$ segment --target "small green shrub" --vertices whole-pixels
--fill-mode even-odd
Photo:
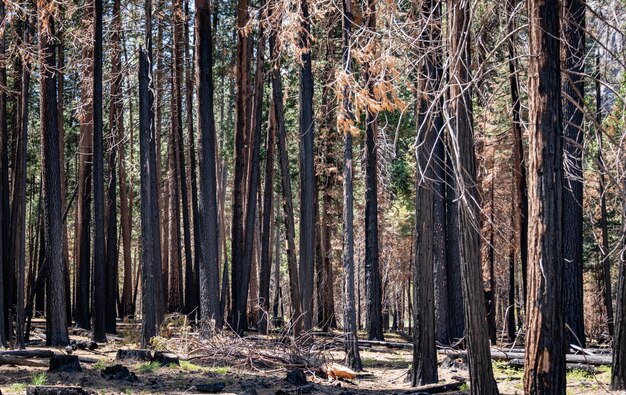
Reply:
[[[45,385],[47,381],[47,374],[42,372],[43,373],[37,373],[32,376],[31,384],[37,386]]]
[[[174,365],[173,368],[180,368],[181,370],[194,371],[200,371],[204,370],[204,367],[195,364],[189,361],[180,360],[179,365],[180,366]]]
[[[25,392],[27,388],[27,384],[23,383],[13,383],[10,387],[10,391],[12,392],[16,392],[21,393]]]
[[[228,366],[216,366],[209,368],[209,371],[216,374],[221,375],[225,375],[229,373],[230,369],[230,367]]]
[[[106,365],[104,361],[102,360],[98,360],[93,366],[94,369],[97,370],[104,370],[106,367]]]
[[[138,367],[139,372],[144,373],[151,373],[155,371],[161,367],[160,363],[155,361],[151,361],[153,362],[148,362],[140,364]]]

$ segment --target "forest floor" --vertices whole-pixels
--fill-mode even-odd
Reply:
[[[295,346],[284,338],[270,342],[258,336],[244,339],[221,335],[219,342],[204,346],[189,333],[170,334],[175,341],[162,337],[153,347],[170,350],[181,356],[180,365],[161,366],[156,362],[116,361],[116,354],[119,349],[136,348],[136,329],[131,329],[109,337],[109,342],[92,351],[78,349],[72,353],[90,362],[81,362],[82,373],[51,373],[46,367],[0,366],[0,389],[3,394],[25,394],[27,386],[35,384],[81,386],[84,390],[100,394],[190,394],[201,393],[196,385],[224,383],[221,394],[253,394],[253,389],[259,394],[297,394],[302,393],[344,395],[353,394],[409,394],[412,390],[406,379],[412,356],[411,348],[389,348],[382,346],[365,347],[360,351],[365,370],[352,380],[331,380],[321,377],[320,370],[303,368],[307,375],[308,387],[294,386],[285,380],[288,371],[292,369],[288,361],[297,361],[299,365],[316,365],[320,361],[341,363],[345,356],[335,338],[317,339],[307,347]],[[599,367],[592,373],[576,370],[567,373],[568,394],[608,394],[609,367]],[[511,368],[506,362],[494,362],[494,371],[501,394],[522,394],[523,370]],[[440,353],[439,384],[469,380],[467,370],[462,360],[453,360]],[[120,363],[137,375],[138,382],[108,380],[102,377],[102,369]],[[89,341],[88,332],[72,330],[71,340]],[[406,342],[400,336],[391,334],[386,340],[399,343]],[[465,384],[452,394],[468,394]],[[30,349],[46,349],[34,344]],[[58,353],[65,353],[65,349],[57,349]]]

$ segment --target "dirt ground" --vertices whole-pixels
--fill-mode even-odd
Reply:
[[[24,394],[28,385],[36,383],[51,385],[74,385],[99,394],[188,394],[201,393],[193,386],[214,383],[224,383],[225,387],[220,394],[241,394],[253,388],[259,395],[283,393],[298,394],[298,388],[284,380],[289,367],[254,362],[254,357],[244,358],[236,356],[222,360],[217,352],[212,360],[196,359],[181,362],[180,366],[159,366],[155,363],[120,361],[137,375],[138,381],[133,383],[125,381],[107,380],[101,376],[102,369],[120,362],[114,359],[119,348],[136,348],[136,344],[131,343],[123,336],[111,337],[109,342],[93,351],[74,351],[75,355],[89,357],[93,362],[89,363],[81,362],[82,373],[49,373],[45,367],[0,366],[0,388],[3,394]],[[313,372],[307,371],[307,381],[313,385],[312,394],[406,394],[412,390],[406,380],[411,361],[411,349],[392,349],[378,346],[362,349],[361,354],[364,370],[357,378],[351,381],[331,380],[319,377]],[[581,371],[568,372],[568,394],[608,394],[609,368],[598,368],[594,374]],[[505,363],[494,362],[494,371],[501,394],[522,394],[522,371],[511,368]],[[439,367],[439,383],[449,383],[462,378],[468,379],[468,373],[461,361],[448,361]],[[342,362],[343,354],[339,347],[331,348],[322,352],[328,361]],[[85,333],[70,336],[76,340],[89,340]],[[468,393],[466,385],[456,392],[449,392],[459,394]],[[262,352],[264,345],[260,341],[254,352]],[[440,362],[444,361],[446,355],[440,355]],[[403,341],[397,337],[392,341]],[[268,348],[267,353],[276,352]],[[63,349],[56,350],[65,353]]]

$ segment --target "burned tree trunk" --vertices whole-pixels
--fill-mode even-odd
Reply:
[[[529,260],[526,330],[524,389],[526,393],[546,394],[565,393],[565,350],[563,346],[564,316],[562,301],[563,269],[562,238],[562,189],[563,163],[561,93],[561,83],[559,53],[559,11],[557,2],[541,0],[530,0],[528,4],[530,57],[529,64],[529,240],[528,256]]]
[[[353,202],[352,129],[354,125],[351,100],[351,87],[346,80],[342,94],[343,98],[342,109],[338,118],[337,123],[344,135],[343,198],[344,202],[343,213],[343,280],[344,330],[346,358],[348,365],[355,370],[362,370],[362,363],[359,351],[355,303],[355,285],[353,211]],[[343,69],[346,74],[350,75],[352,64],[351,48],[352,42],[352,5],[350,0],[343,0],[342,36],[343,40]]]
[[[38,0],[39,24],[39,43],[42,68],[41,75],[41,88],[40,111],[42,146],[43,178],[43,187],[45,204],[46,256],[49,267],[47,279],[47,331],[46,344],[52,346],[66,346],[69,342],[67,329],[66,296],[65,282],[66,278],[63,257],[63,222],[59,153],[59,137],[58,133],[55,47],[54,34],[54,8],[44,0]]]
[[[563,73],[563,150],[563,187],[562,195],[563,213],[562,222],[563,286],[565,323],[571,329],[566,331],[566,344],[575,344],[581,347],[585,347],[583,304],[583,176],[582,161],[584,130],[584,84],[585,32],[585,0],[564,0],[562,4],[562,25],[563,33],[562,50],[565,61]]]
[[[377,119],[378,115],[368,107],[366,118],[365,155],[365,179],[366,184],[365,199],[365,276],[366,298],[366,323],[369,340],[384,340],[383,329],[382,304],[382,286],[379,262],[378,214],[378,177],[377,140],[378,128]],[[376,33],[376,0],[368,0],[368,16],[367,25],[371,32]],[[375,100],[373,75],[371,65],[367,65],[365,73],[365,78],[370,98]]]
[[[448,4],[450,12],[449,17],[450,74],[449,103],[451,138],[457,153],[453,158],[453,173],[456,179],[455,187],[456,211],[458,222],[462,285],[466,331],[465,338],[467,342],[471,385],[471,393],[484,395],[497,394],[498,390],[493,376],[487,331],[480,256],[480,236],[478,228],[479,214],[479,198],[476,182],[476,168],[471,91],[469,87],[471,79],[469,66],[471,62],[470,41],[470,2],[455,0]]]
[[[210,20],[210,5],[208,0],[196,1],[196,11],[195,22],[197,50],[196,59],[196,69],[198,105],[198,127],[200,148],[199,157],[199,187],[198,228],[199,232],[197,242],[200,247],[200,255],[198,265],[199,276],[200,310],[200,315],[203,320],[214,319],[217,328],[222,328],[223,314],[220,305],[219,280],[219,254],[218,231],[217,200],[216,164],[215,155],[215,128],[213,108],[213,92],[212,69],[213,44]]]
[[[414,308],[413,315],[415,327],[413,334],[413,359],[411,379],[412,386],[421,386],[438,382],[437,359],[435,341],[434,271],[435,267],[434,229],[438,225],[434,224],[434,200],[437,193],[433,182],[435,161],[431,156],[436,143],[440,124],[439,119],[441,115],[437,95],[440,73],[437,50],[434,46],[440,36],[440,29],[429,26],[422,31],[421,38],[422,46],[421,50],[422,60],[419,67],[418,82],[418,90],[421,94],[418,104],[417,121],[417,152],[415,234],[415,257],[412,273],[414,281],[413,304]],[[423,1],[421,8],[421,17],[424,22],[432,17],[439,19],[439,8],[433,0]],[[426,43],[434,43],[432,48]]]
[[[271,56],[276,63],[272,68],[271,76],[273,101],[274,105],[272,109],[275,115],[279,156],[279,162],[281,174],[281,186],[283,198],[283,203],[285,226],[285,230],[287,241],[288,270],[292,308],[292,323],[294,323],[294,335],[299,334],[302,326],[300,317],[302,311],[300,294],[298,270],[295,253],[295,232],[293,204],[286,138],[283,97],[282,78],[278,58],[280,52],[279,43],[277,43],[278,32],[279,27],[273,24],[271,27],[272,31],[269,37],[269,48]],[[274,11],[278,6],[277,2],[273,2],[271,7]]]

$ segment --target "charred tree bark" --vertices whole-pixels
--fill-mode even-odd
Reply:
[[[198,225],[199,233],[197,242],[200,247],[200,258],[198,264],[199,275],[200,309],[200,315],[203,320],[214,319],[217,328],[222,328],[223,314],[220,305],[219,280],[219,254],[218,231],[217,202],[215,126],[213,107],[213,92],[212,69],[213,44],[210,20],[210,5],[208,0],[196,1],[195,27],[196,31],[196,69],[198,105],[198,127],[200,148],[199,157],[199,175],[200,179],[199,190]]]
[[[118,299],[118,236],[116,203],[117,199],[117,169],[116,162],[123,159],[118,157],[118,147],[123,146],[123,104],[122,87],[123,79],[121,59],[121,0],[115,0],[113,6],[113,23],[111,35],[112,46],[111,73],[112,78],[110,92],[111,96],[109,114],[110,136],[109,171],[110,176],[108,190],[108,200],[107,204],[108,214],[107,228],[106,273],[106,297],[107,301],[105,315],[106,329],[107,333],[116,333],[116,303],[110,302]],[[120,199],[121,207],[128,209],[127,203]],[[119,303],[120,310],[124,310],[123,303]],[[123,311],[119,311],[119,316],[124,317]],[[124,181],[120,179],[120,190]]]
[[[65,266],[63,260],[63,238],[62,201],[60,179],[59,143],[57,110],[56,67],[55,45],[54,36],[55,32],[54,5],[43,0],[38,0],[39,26],[39,45],[42,69],[41,74],[41,88],[40,111],[42,146],[43,178],[43,186],[45,205],[46,251],[46,259],[49,263],[49,269],[47,279],[47,332],[46,343],[50,346],[66,346],[69,342],[67,327],[65,276]]]
[[[118,157],[119,190],[120,194],[120,221],[123,247],[122,248],[123,264],[124,268],[121,303],[118,313],[119,317],[123,318],[134,314],[132,292],[132,259],[131,250],[132,236],[131,232],[132,216],[132,201],[129,201],[128,181],[126,170],[126,160],[124,118],[123,95],[122,86],[124,77],[122,72],[121,53],[123,46],[121,31],[122,27],[121,0],[115,0],[114,4],[113,17],[114,28],[111,39],[115,48],[113,55],[112,63],[119,73],[114,75],[114,83],[117,87],[116,113],[117,117],[114,123],[117,134],[119,152]],[[135,126],[131,124],[131,129]]]
[[[264,29],[262,23],[259,27],[255,77],[253,113],[251,125],[253,129],[252,143],[249,167],[249,174],[247,188],[247,196],[245,226],[243,260],[236,266],[237,261],[233,260],[232,274],[233,328],[237,333],[241,334],[248,328],[248,321],[246,312],[250,282],[251,277],[257,275],[251,271],[256,270],[254,263],[255,259],[254,252],[256,221],[256,214],[259,180],[259,167],[260,147],[262,120],[264,69],[265,38]],[[258,291],[252,292],[255,296]]]
[[[271,235],[272,231],[276,226],[272,227],[273,207],[274,164],[276,147],[275,134],[275,120],[274,113],[270,110],[270,117],[266,143],[265,179],[264,183],[261,240],[261,254],[259,280],[259,304],[261,308],[258,324],[258,330],[260,334],[268,334],[268,329],[270,294],[271,262],[272,252]],[[270,108],[274,105],[271,102]]]
[[[103,61],[102,34],[102,0],[95,0],[94,11],[94,50],[93,65],[94,69],[93,82],[93,161],[94,205],[94,247],[93,302],[92,306],[93,320],[93,340],[99,342],[106,342],[105,309],[106,302],[105,295],[106,268],[105,261],[104,178],[103,129],[102,86]]]
[[[244,261],[245,236],[245,209],[247,157],[248,146],[247,133],[250,128],[248,114],[248,91],[250,67],[249,50],[249,40],[244,30],[249,20],[248,9],[248,0],[238,0],[237,7],[237,34],[236,90],[235,109],[236,114],[235,129],[235,153],[232,226],[231,254],[232,258],[232,306],[230,316],[231,326],[239,333],[248,326],[246,314],[248,277],[245,282],[239,280],[239,273],[249,266],[249,262]]]
[[[615,328],[612,301],[611,268],[611,261],[609,257],[609,239],[607,218],[606,193],[605,168],[603,156],[602,119],[602,102],[599,65],[599,57],[596,57],[596,82],[595,86],[596,104],[596,114],[595,119],[597,127],[596,134],[598,149],[597,158],[599,166],[599,189],[601,216],[600,221],[601,232],[602,232],[600,249],[602,277],[602,294],[607,316],[607,320],[609,336],[613,337]]]
[[[153,133],[152,112],[149,85],[150,71],[147,51],[139,49],[139,87],[140,133],[141,191],[142,282],[142,345],[150,345],[150,339],[158,333],[159,321],[157,317],[157,282],[161,280],[156,278],[155,272],[160,270],[161,268],[156,256],[158,233],[154,234],[155,228],[152,220],[154,211],[158,209],[157,201],[159,196],[154,194],[150,184],[156,181],[156,170],[150,160],[150,145],[149,140],[154,137]]]
[[[353,369],[362,370],[362,362],[360,357],[358,341],[358,330],[356,317],[355,296],[354,236],[353,223],[353,196],[352,137],[353,117],[351,99],[351,88],[347,82],[343,88],[343,97],[342,110],[337,121],[338,125],[343,125],[344,143],[343,196],[344,203],[343,208],[343,283],[344,327],[346,362]],[[343,55],[342,64],[344,73],[351,75],[352,63],[351,47],[352,43],[352,4],[350,0],[343,0],[342,5],[343,9],[342,26]]]
[[[12,259],[10,260],[12,267],[10,271],[14,276],[9,282],[15,281],[11,295],[15,289],[15,300],[10,302],[9,322],[8,329],[12,328],[13,314],[15,314],[15,341],[20,348],[25,348],[24,335],[24,305],[25,267],[26,237],[26,214],[27,160],[29,95],[30,85],[30,62],[24,59],[22,64],[20,125],[17,145],[18,151],[16,158],[12,205],[13,209],[11,221],[12,227]],[[24,31],[24,43],[31,43],[31,22],[27,22]]]
[[[615,337],[613,342],[612,357],[611,382],[610,389],[616,391],[626,389],[626,262],[625,255],[621,253],[619,263],[619,275],[617,297],[615,329]],[[626,197],[623,197],[622,206],[621,250],[626,249]],[[622,188],[626,189],[626,178],[622,175]],[[626,171],[626,165],[622,170]]]
[[[507,6],[509,17],[509,23],[507,29],[510,36],[507,43],[510,92],[512,105],[511,109],[512,131],[513,143],[512,148],[514,184],[514,225],[513,229],[517,229],[517,237],[514,241],[519,254],[522,277],[523,296],[525,304],[527,292],[527,265],[528,243],[528,194],[526,176],[526,163],[524,157],[520,111],[521,105],[519,91],[517,55],[515,49],[515,42],[513,34],[517,29],[513,15],[514,0],[507,0]],[[510,268],[511,288],[514,283],[514,261]],[[513,334],[509,328],[509,336]],[[514,293],[512,299],[514,303]]]
[[[191,234],[189,214],[189,205],[184,144],[182,99],[183,75],[184,64],[185,57],[183,44],[185,16],[183,12],[182,2],[174,2],[174,60],[173,83],[174,100],[173,107],[173,129],[175,132],[175,146],[177,155],[174,159],[176,163],[179,181],[180,198],[182,211],[183,240],[185,255],[185,278],[190,277],[193,279],[193,264],[191,246]],[[179,291],[179,309],[183,309],[183,288],[182,279],[183,281],[182,261],[179,261],[178,285]],[[193,281],[187,281],[188,285],[193,288]]]
[[[91,288],[91,220],[92,214],[91,210],[92,202],[93,125],[92,86],[93,81],[90,77],[93,73],[93,65],[89,64],[87,71],[88,75],[83,79],[81,88],[82,112],[79,149],[80,150],[78,182],[77,222],[76,226],[78,250],[76,285],[75,294],[74,318],[77,327],[85,329],[91,329],[90,312]],[[83,58],[90,63],[93,58],[93,47],[90,42],[83,50]],[[86,7],[86,20],[93,19],[94,11],[94,1],[90,0]]]
[[[168,189],[168,228],[167,246],[168,252],[168,269],[166,273],[168,279],[165,283],[169,287],[165,290],[167,295],[167,312],[180,312],[182,305],[182,292],[181,263],[182,259],[180,237],[180,197],[179,180],[180,176],[178,162],[178,133],[176,124],[178,122],[174,119],[169,138],[168,157],[168,166],[169,170],[167,179]],[[174,115],[177,110],[173,108]],[[177,118],[175,114],[173,118]]]
[[[563,272],[562,233],[563,156],[562,135],[561,82],[559,55],[559,11],[557,1],[531,0],[528,2],[530,55],[529,62],[529,240],[528,256],[529,260],[526,330],[524,389],[526,393],[541,394],[565,393],[565,378],[564,315],[562,301]]]
[[[497,394],[498,390],[493,375],[487,331],[485,306],[482,285],[482,272],[480,256],[480,236],[478,228],[479,214],[479,198],[476,182],[476,165],[474,143],[470,66],[471,61],[470,38],[470,3],[456,0],[448,4],[449,9],[450,85],[450,97],[449,106],[452,143],[456,146],[456,154],[453,158],[453,173],[456,179],[455,190],[460,247],[461,272],[466,330],[465,337],[468,349],[468,360],[472,394]]]
[[[435,179],[434,168],[436,159],[431,156],[438,138],[441,116],[437,91],[441,74],[438,65],[437,42],[441,36],[438,26],[427,25],[421,33],[422,59],[419,66],[418,83],[418,92],[422,92],[418,105],[416,117],[417,123],[417,149],[416,162],[417,166],[416,183],[415,244],[416,252],[412,273],[414,281],[413,303],[414,307],[413,360],[411,376],[411,386],[421,386],[438,382],[435,324],[435,311],[434,270],[437,265],[435,258],[435,244],[434,200],[437,193],[433,180]],[[420,12],[421,20],[426,21],[431,18],[439,19],[439,5],[434,0],[427,0],[422,3]]]
[[[300,143],[300,247],[299,252],[300,258],[299,273],[304,329],[309,331],[313,325],[313,292],[315,241],[314,206],[315,184],[314,157],[313,84],[311,57],[310,36],[311,25],[308,0],[301,0],[300,4],[301,18],[299,45],[302,52],[301,57],[300,82],[300,106],[299,121]]]
[[[7,115],[7,96],[5,91],[1,89],[0,94],[0,346],[7,347],[6,324],[7,313],[5,309],[4,278],[4,268],[9,265],[8,258],[8,244],[6,236],[8,235],[8,229],[10,222],[8,216],[8,199],[9,195],[8,176],[8,156],[7,154],[9,141]],[[0,36],[0,58],[3,63],[0,69],[0,86],[7,86],[7,80],[5,60],[5,35]],[[5,9],[4,2],[0,2],[0,24],[5,25]]]
[[[583,303],[583,179],[582,158],[584,134],[584,69],[585,47],[585,0],[564,0],[562,4],[562,26],[563,32],[562,51],[564,59],[563,82],[563,173],[562,197],[563,211],[562,223],[563,285],[565,324],[571,329],[566,331],[566,344],[575,344],[581,347],[585,347]]]
[[[378,203],[377,148],[376,144],[378,131],[377,118],[377,113],[368,108],[366,116],[365,159],[365,180],[366,184],[365,199],[365,277],[366,299],[366,323],[369,340],[384,340],[383,329],[382,304],[382,284],[379,263],[378,214]],[[367,25],[371,32],[376,32],[376,0],[368,0],[368,16]],[[366,66],[365,78],[370,98],[375,100],[373,75],[371,73],[371,66]]]
[[[283,203],[285,226],[285,230],[287,241],[287,253],[291,303],[292,303],[292,315],[291,319],[294,326],[294,335],[298,335],[302,329],[301,314],[302,310],[300,294],[298,268],[295,255],[295,232],[293,204],[286,138],[283,97],[282,79],[278,57],[280,53],[279,43],[277,43],[277,37],[279,33],[278,26],[272,24],[272,31],[269,38],[269,48],[272,58],[276,63],[273,65],[271,74],[273,102],[274,104],[272,110],[275,114],[278,142],[279,157],[281,176],[281,186],[283,198]],[[277,2],[272,2],[272,8],[279,7]]]
[[[117,197],[116,186],[117,182],[116,177],[116,161],[117,151],[115,138],[111,138],[109,157],[109,166],[110,176],[109,180],[106,206],[107,210],[107,234],[105,255],[106,259],[105,266],[105,299],[107,302],[105,305],[105,331],[112,334],[116,334],[116,321],[117,313],[116,309],[118,292],[118,253],[117,230],[117,214],[116,203]],[[117,132],[112,130],[112,136],[116,136]],[[115,111],[109,113],[115,115]]]
[[[153,78],[151,66],[152,62],[152,0],[145,0],[145,38],[146,50],[139,50],[139,102],[141,185],[142,262],[142,346],[150,344],[150,339],[158,333],[158,329],[163,317],[164,302],[161,273],[161,256],[158,181],[156,153],[156,126],[154,122],[154,100],[151,82]]]
[[[198,242],[199,232],[197,176],[193,111],[193,91],[194,89],[193,70],[195,66],[193,60],[189,56],[189,0],[185,0],[185,7],[184,38],[184,56],[186,63],[186,93],[186,126],[188,134],[189,144],[189,166],[191,197],[191,202],[193,223],[194,253],[191,261],[186,262],[185,275],[185,299],[186,313],[189,314],[193,311],[198,308],[199,304],[198,298],[199,294],[198,283],[199,276],[198,269],[199,253]]]

